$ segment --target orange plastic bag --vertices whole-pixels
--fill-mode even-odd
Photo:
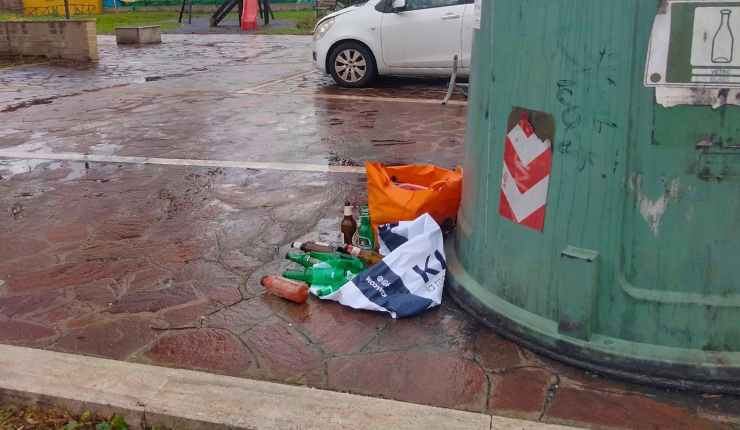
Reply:
[[[410,221],[425,213],[429,213],[440,226],[454,225],[461,199],[463,173],[460,167],[453,171],[430,165],[409,165],[386,167],[379,163],[367,162],[366,167],[368,183],[368,201],[370,216],[374,229],[379,225],[401,221]]]

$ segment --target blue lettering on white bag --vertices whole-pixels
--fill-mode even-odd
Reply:
[[[417,264],[412,268],[418,275],[422,277],[424,283],[429,283],[429,275],[433,276],[439,274],[440,271],[429,267],[430,260],[431,256],[427,256],[424,269],[421,269]],[[437,260],[441,266],[442,270],[446,270],[446,263],[444,259],[439,250],[435,250],[434,256]]]
[[[380,262],[369,269],[357,275],[353,280],[354,283],[367,298],[374,303],[390,311],[395,313],[398,318],[409,317],[420,313],[427,309],[432,303],[431,300],[410,293],[399,276],[394,273],[384,262]]]
[[[392,231],[393,228],[398,227],[399,223],[392,223],[388,224],[382,225],[378,227],[378,232],[381,239],[390,252],[392,252],[399,247],[407,242],[409,240],[403,236]]]

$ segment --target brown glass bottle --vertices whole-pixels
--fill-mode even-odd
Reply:
[[[343,238],[343,243],[346,245],[351,245],[353,237],[357,229],[357,224],[352,214],[352,207],[350,203],[346,201],[344,208],[344,217],[341,224],[341,230]]]
[[[383,256],[373,251],[365,250],[359,247],[348,244],[342,248],[342,251],[347,253],[356,257],[363,261],[366,265],[371,266],[383,260]]]
[[[338,247],[333,245],[319,242],[292,242],[291,247],[308,253],[313,252],[331,253],[337,251]]]

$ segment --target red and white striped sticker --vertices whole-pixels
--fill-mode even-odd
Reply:
[[[520,119],[508,133],[505,140],[505,146],[499,210],[500,215],[514,222],[539,231],[543,231],[545,218],[549,181],[552,165],[552,147],[549,139],[541,140],[536,134],[526,115],[522,115]]]

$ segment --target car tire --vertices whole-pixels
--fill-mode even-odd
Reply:
[[[343,42],[333,50],[329,58],[329,70],[332,76],[338,85],[345,87],[355,88],[368,86],[376,77],[377,73],[375,58],[368,48],[358,42]]]

